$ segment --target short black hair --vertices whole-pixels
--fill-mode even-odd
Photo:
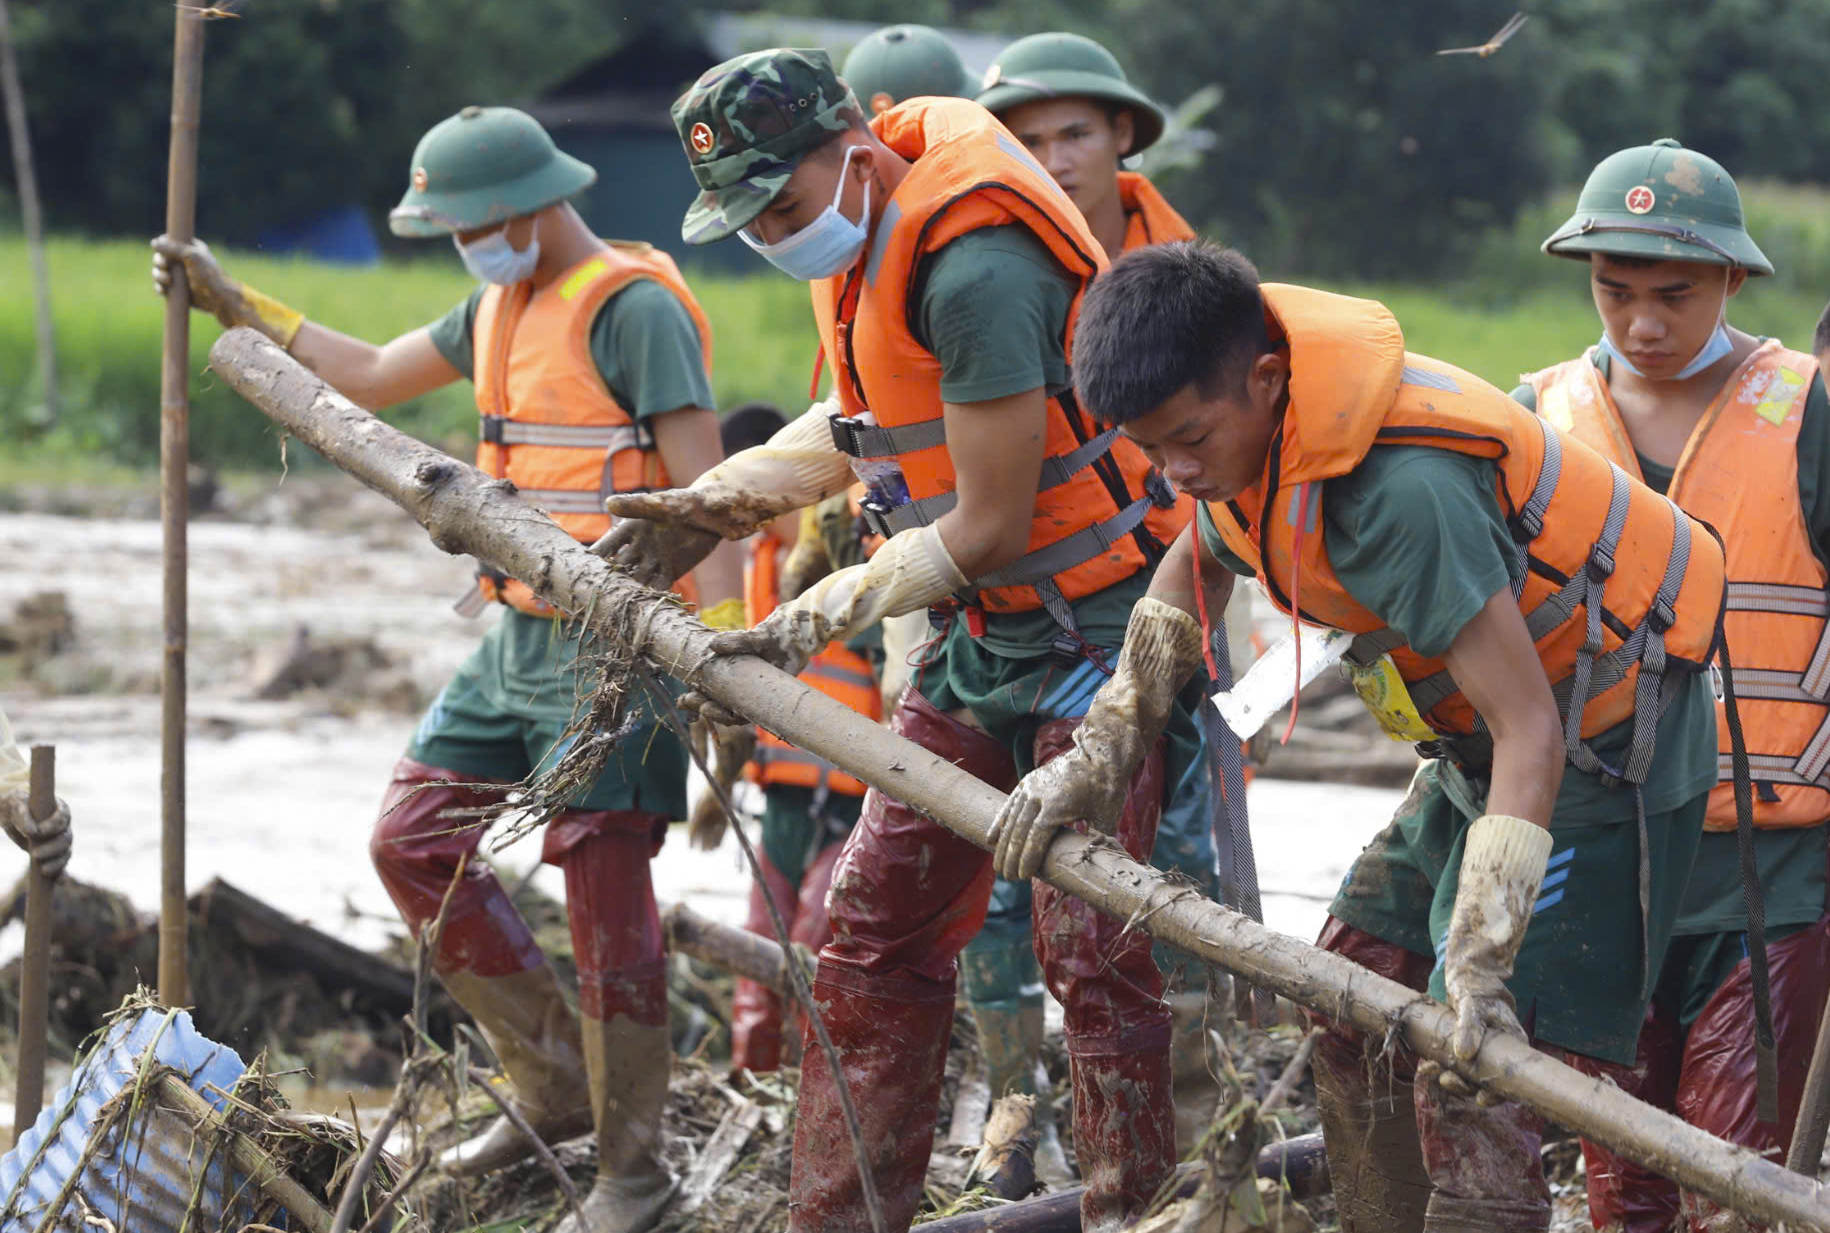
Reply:
[[[745,449],[765,443],[786,425],[786,418],[777,406],[765,402],[749,402],[734,408],[724,416],[720,424],[720,439],[725,456],[729,457]]]
[[[1821,356],[1830,346],[1830,303],[1827,304],[1816,325],[1813,343],[1813,354]]]
[[[1124,424],[1150,413],[1191,383],[1207,398],[1243,389],[1252,361],[1269,349],[1258,271],[1242,254],[1207,241],[1193,241],[1147,246],[1126,254],[1093,280],[1083,302],[1073,340],[1072,368],[1078,401],[1103,423]]]

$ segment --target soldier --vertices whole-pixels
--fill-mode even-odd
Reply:
[[[967,98],[973,93],[971,79],[956,49],[942,33],[926,25],[907,23],[882,28],[865,37],[848,53],[840,75],[860,100],[867,104],[873,117],[901,102],[924,96]]]
[[[985,73],[978,101],[1000,119],[1067,193],[1110,259],[1147,244],[1192,239],[1196,233],[1145,176],[1122,168],[1122,160],[1153,145],[1166,127],[1162,110],[1127,79],[1116,58],[1099,43],[1075,33],[1051,32],[1026,36],[1007,47]],[[997,882],[984,928],[960,956],[961,976],[986,1050],[994,1092],[1012,1083],[1029,1092],[1042,1036],[1042,990],[1031,947],[1029,883]],[[1221,1094],[1208,1053],[1208,1005],[1205,970],[1169,947],[1157,946],[1155,955],[1169,982],[1168,1002],[1175,1020],[1173,1063],[1178,1147],[1186,1152],[1209,1126]],[[1209,898],[1217,898],[1214,797],[1210,759],[1190,757],[1185,781],[1171,788],[1151,858],[1156,867],[1177,871]],[[1237,587],[1227,613],[1227,627],[1235,642],[1250,631],[1251,601],[1248,587]]]
[[[385,886],[412,930],[432,920],[461,866],[434,963],[447,988],[481,1026],[513,1084],[508,1096],[543,1138],[597,1128],[599,1177],[583,1208],[591,1230],[633,1233],[651,1227],[678,1184],[658,1153],[669,1068],[665,958],[648,866],[672,819],[685,815],[685,751],[645,712],[597,777],[546,826],[541,859],[564,869],[578,972],[582,1032],[531,932],[486,864],[472,859],[483,830],[446,811],[499,805],[508,786],[552,763],[565,750],[577,699],[593,685],[573,669],[582,652],[577,635],[521,582],[482,571],[479,592],[505,609],[420,722],[385,796],[369,849]],[[227,277],[202,245],[154,241],[161,258],[183,260],[196,308],[262,331],[355,402],[378,410],[466,377],[475,384],[481,421],[478,467],[515,482],[522,496],[587,544],[606,532],[605,495],[696,476],[721,458],[709,379],[709,326],[670,258],[644,245],[608,244],[593,235],[567,200],[595,181],[594,170],[559,151],[537,121],[514,109],[469,107],[428,131],[413,154],[410,186],[389,221],[397,235],[451,238],[467,268],[485,284],[442,319],[378,347],[336,332]],[[531,1151],[505,1117],[481,1136],[450,1151],[440,1163],[461,1174],[498,1167]],[[706,621],[741,628],[738,573],[731,555],[708,557],[697,573]]]
[[[1715,646],[1725,584],[1721,550],[1706,528],[1472,375],[1406,350],[1398,323],[1381,304],[1260,281],[1245,258],[1210,245],[1177,242],[1127,253],[1091,287],[1073,356],[1078,395],[1105,423],[1115,423],[1199,503],[1196,527],[1175,542],[1134,614],[1126,655],[1090,707],[1075,751],[1031,773],[996,819],[1000,867],[1033,872],[1061,825],[1116,813],[1115,789],[1153,741],[1173,691],[1196,669],[1205,635],[1193,614],[1220,610],[1237,575],[1253,573],[1281,612],[1355,635],[1348,661],[1392,700],[1381,721],[1429,754],[1395,820],[1357,859],[1334,902],[1320,945],[1446,1002],[1455,1015],[1454,1054],[1471,1060],[1488,1031],[1500,1032],[1627,1066],[1696,849],[1715,761],[1707,661]],[[1315,1053],[1315,1081],[1342,1230],[1544,1231],[1551,1217],[1536,1114],[1521,1106],[1480,1101],[1454,1072],[1419,1068],[1415,1081],[1389,1044],[1333,1024]],[[1134,665],[1128,650],[1144,627],[1174,650],[1162,664]]]
[[[1699,852],[1626,1089],[1729,1142],[1784,1159],[1797,1114],[1830,973],[1830,920],[1825,916],[1830,764],[1820,746],[1830,739],[1826,562],[1830,562],[1830,409],[1816,358],[1742,332],[1726,323],[1727,305],[1751,276],[1770,275],[1773,267],[1745,230],[1738,188],[1716,161],[1668,139],[1615,153],[1592,170],[1570,219],[1543,243],[1544,252],[1585,262],[1604,333],[1584,355],[1529,375],[1513,396],[1721,533],[1730,578],[1726,632],[1755,788],[1752,817],[1777,1049],[1780,1121],[1762,1121],[1757,1113],[1753,998],[1726,713],[1718,722],[1719,768]],[[1595,1227],[1646,1233],[1668,1229],[1681,1214],[1677,1184],[1584,1140],[1591,1219]],[[1690,1194],[1681,1209],[1693,1233],[1716,1227],[1721,1209]]]
[[[1090,427],[1069,394],[1066,358],[1081,297],[1105,258],[1082,219],[1051,179],[983,108],[963,100],[916,98],[870,122],[822,53],[779,49],[737,58],[707,72],[673,107],[676,124],[702,189],[682,228],[690,243],[738,236],[787,273],[812,283],[816,321],[845,417],[798,419],[764,447],[732,457],[686,490],[613,499],[612,559],[649,578],[675,570],[717,536],[745,535],[756,521],[837,492],[856,471],[871,490],[864,509],[887,539],[867,562],[830,574],[750,631],[717,639],[719,653],[760,654],[796,671],[823,647],[895,614],[931,608],[938,626],[891,726],[996,786],[1073,746],[1083,704],[1121,653],[1149,662],[1161,647],[1129,642],[1122,627],[1150,565],[1186,516],[1141,454]],[[871,1170],[892,1228],[907,1228],[922,1193],[954,1003],[955,956],[981,923],[994,872],[990,855],[874,790],[839,860],[828,905],[835,940],[822,950],[814,994],[858,1105]],[[1141,1211],[1175,1164],[1168,1052],[1170,1023],[1147,938],[1042,885],[1034,901],[1045,978],[1064,1007],[1086,1228],[1110,1230]],[[858,1173],[825,1056],[807,1051],[800,1091],[789,1221],[795,1230],[856,1230],[866,1223]],[[1147,857],[1165,792],[1164,751],[1113,783],[1129,804],[1106,821],[1132,854]],[[1191,689],[1174,709],[1170,759],[1198,749]]]

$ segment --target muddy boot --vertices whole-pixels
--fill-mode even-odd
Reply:
[[[1416,1087],[1415,1107],[1423,1158],[1433,1187],[1423,1227],[1426,1233],[1547,1233],[1552,1213],[1551,1199],[1541,1160],[1542,1120],[1532,1109],[1510,1102],[1483,1109],[1474,1097],[1454,1095],[1420,1076]]]
[[[591,1108],[579,1081],[585,1066],[576,1019],[563,997],[552,968],[546,964],[507,976],[486,978],[465,970],[442,973],[443,984],[476,1021],[508,1076],[511,1089],[496,1096],[511,1101],[543,1141],[551,1143],[583,1132],[591,1126]],[[481,1135],[455,1145],[439,1156],[438,1165],[453,1175],[468,1176],[499,1169],[532,1155],[534,1148],[506,1116],[498,1116]]]
[[[1369,1043],[1355,1030],[1332,1024],[1319,1040],[1311,1062],[1318,1107],[1342,1233],[1414,1233],[1422,1229],[1432,1189],[1424,1163],[1414,1104],[1413,1062],[1377,1042]],[[1330,917],[1318,942],[1320,948],[1342,955],[1379,974],[1419,990],[1426,984],[1432,961]]]
[[[1167,1031],[1156,1045],[1123,1051],[1123,1045],[1069,1041],[1074,1100],[1074,1139],[1085,1187],[1081,1205],[1081,1228],[1089,1233],[1112,1233],[1138,1217],[1176,1166],[1175,1130]]]
[[[908,1229],[922,1198],[954,1007],[953,983],[912,976],[876,976],[836,964],[823,956],[812,994],[842,1062],[888,1229]],[[804,1057],[796,1123],[789,1205],[793,1233],[849,1233],[869,1227],[852,1146],[824,1050],[809,1047]]]
[[[597,1129],[598,1173],[595,1183],[580,1205],[585,1222],[581,1225],[576,1214],[568,1215],[554,1233],[644,1233],[655,1225],[678,1189],[679,1181],[661,1158],[661,1124],[668,1094],[671,1054],[667,1025],[645,1026],[623,1014],[606,1023],[586,1017],[582,1022],[592,1108]]]
[[[1044,1011],[1042,1005],[1025,1005],[1014,1011],[1006,1007],[974,1004],[970,1006],[978,1032],[993,1101],[1013,1091],[1037,1096],[1036,1115],[1037,1137],[1034,1160],[1037,1177],[1053,1188],[1074,1184],[1074,1176],[1066,1161],[1055,1119],[1052,1092],[1039,1058],[1044,1031]]]
[[[1178,1154],[1183,1157],[1194,1149],[1211,1126],[1220,1103],[1221,1090],[1213,1075],[1208,1056],[1209,1001],[1204,991],[1184,990],[1165,997],[1172,1016],[1171,1064],[1174,1088]]]

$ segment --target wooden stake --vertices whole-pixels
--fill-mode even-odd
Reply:
[[[41,210],[31,152],[25,100],[18,72],[6,0],[0,0],[0,95],[3,95],[28,257],[33,273],[37,336],[37,356],[40,380],[48,422],[55,422],[59,413],[53,316]]]
[[[1827,1131],[1830,1127],[1830,1003],[1822,1011],[1815,1045],[1787,1160],[1788,1169],[1815,1179],[1820,1169]]]
[[[188,380],[190,294],[182,263],[174,263],[165,305],[161,379],[161,513],[163,537],[163,621],[161,827],[161,888],[158,970],[159,1000],[172,1007],[189,1003],[185,877],[185,796],[186,657],[188,634]],[[180,244],[194,238],[197,148],[200,117],[204,16],[198,0],[180,0],[177,7],[165,233]]]
[[[24,947],[21,973],[19,1036],[14,1128],[15,1143],[36,1120],[42,1107],[48,1031],[48,978],[52,923],[53,878],[47,877],[35,858],[28,873]],[[31,750],[28,808],[35,819],[46,818],[56,811],[54,780],[54,748],[48,745],[34,745]]]
[[[580,613],[594,635],[622,640],[678,679],[989,850],[988,832],[1005,798],[996,789],[757,658],[713,656],[713,633],[666,597],[648,591],[592,554],[548,519],[532,517],[512,487],[413,439],[347,401],[264,336],[243,327],[225,333],[213,347],[211,369],[293,435],[413,514],[442,550],[475,556],[523,582],[561,611]],[[1452,1051],[1455,1019],[1444,1004],[1226,909],[1129,856],[1104,836],[1062,833],[1050,847],[1041,875],[1050,884],[1208,963],[1428,1060],[1451,1067],[1496,1094],[1515,1100],[1732,1210],[1762,1221],[1830,1233],[1830,1196],[1819,1196],[1815,1183],[1634,1099],[1609,1083],[1583,1075],[1515,1037],[1490,1032],[1473,1061],[1463,1064]]]

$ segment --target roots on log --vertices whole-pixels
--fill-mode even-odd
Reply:
[[[1003,798],[994,788],[756,658],[713,658],[708,648],[712,632],[671,602],[618,573],[517,497],[512,487],[407,436],[342,398],[262,335],[239,328],[225,333],[212,348],[212,370],[291,434],[411,513],[444,551],[472,555],[523,581],[539,595],[607,637],[628,637],[630,610],[641,613],[635,649],[664,671],[930,817],[982,848]],[[1343,959],[1266,928],[1167,879],[1102,837],[1063,833],[1050,849],[1041,875],[1046,882],[1197,957],[1379,1039],[1390,1037],[1423,1058],[1448,1065],[1494,1092],[1522,1103],[1723,1205],[1759,1220],[1830,1233],[1830,1205],[1814,1181],[1712,1136],[1509,1037],[1490,1034],[1472,1063],[1459,1063],[1450,1049],[1454,1020],[1445,1006]]]

